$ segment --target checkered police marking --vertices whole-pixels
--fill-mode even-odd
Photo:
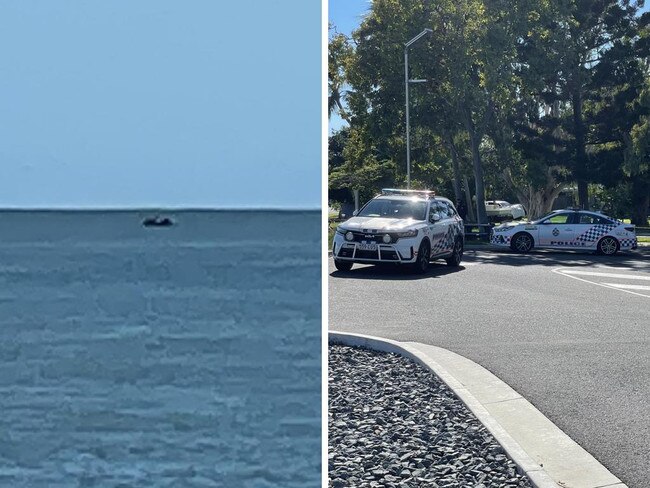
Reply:
[[[622,238],[624,239],[620,239],[620,247],[623,248],[632,247],[637,244],[637,239],[635,238]]]
[[[584,233],[577,237],[576,236],[576,241],[583,242],[592,242],[596,240],[604,235],[609,233],[613,229],[618,225],[601,224],[597,224],[590,228]]]
[[[511,240],[511,236],[499,234],[495,234],[493,233],[491,237],[491,243],[494,244],[509,244]]]
[[[443,251],[452,247],[455,239],[456,231],[456,226],[450,226],[447,231],[444,237],[434,244],[431,251],[433,255],[439,254]]]

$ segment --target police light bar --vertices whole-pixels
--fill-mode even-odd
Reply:
[[[432,190],[421,190],[401,189],[397,189],[385,188],[381,190],[383,195],[406,195],[406,196],[410,195],[414,196],[431,197],[435,196],[435,192]]]

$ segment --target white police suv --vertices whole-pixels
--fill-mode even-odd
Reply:
[[[334,237],[332,248],[335,266],[338,270],[349,271],[354,263],[378,264],[382,263],[409,264],[415,272],[423,273],[427,270],[430,260],[444,258],[449,266],[458,266],[462,258],[464,246],[464,229],[463,222],[450,200],[437,196],[431,191],[384,189],[381,194],[369,201],[356,215],[339,226]]]
[[[504,224],[493,228],[491,234],[491,244],[502,247],[509,247],[514,251],[523,253],[528,252],[535,247],[546,248],[594,250],[604,255],[612,255],[621,250],[637,249],[637,240],[634,226],[606,216],[600,213],[575,209],[566,209],[553,211],[540,219],[532,222]]]

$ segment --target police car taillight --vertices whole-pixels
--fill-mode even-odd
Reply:
[[[629,232],[633,232],[635,231],[635,227],[633,226],[629,227],[624,227],[625,230]]]

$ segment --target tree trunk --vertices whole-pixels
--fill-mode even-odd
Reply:
[[[579,207],[583,209],[588,210],[589,208],[589,204],[588,185],[587,181],[580,179],[582,180],[578,180],[578,199]]]
[[[475,181],[475,191],[476,201],[477,219],[479,224],[487,224],[488,222],[485,205],[484,179],[483,174],[482,163],[480,153],[480,146],[481,136],[478,132],[472,119],[470,110],[465,107],[464,112],[465,125],[469,135],[471,148]]]
[[[633,178],[631,191],[632,195],[632,210],[631,223],[637,226],[644,227],[648,227],[648,216],[650,201],[650,181],[639,175],[637,177]]]
[[[467,215],[469,218],[469,222],[475,223],[476,221],[472,204],[471,200],[471,196],[468,182],[466,177],[463,177],[463,184],[464,192],[466,200]]]
[[[575,165],[573,173],[578,185],[578,196],[579,206],[584,209],[589,209],[588,190],[588,182],[587,177],[588,173],[586,152],[585,147],[585,132],[584,123],[582,118],[583,102],[579,82],[573,92],[572,102],[574,125],[574,132],[576,151],[575,158]]]
[[[524,206],[527,212],[527,215],[530,220],[534,220],[550,212],[555,201],[559,195],[562,189],[562,185],[557,182],[553,175],[554,167],[550,166],[546,172],[546,182],[543,188],[534,188],[529,184],[525,186],[518,185],[515,183],[509,170],[506,170],[503,175],[506,182],[516,194],[519,200]]]
[[[456,205],[458,205],[462,200],[460,176],[460,170],[459,165],[458,158],[455,146],[451,135],[447,135],[447,139],[448,145],[450,152],[452,161],[453,177],[453,185]]]

